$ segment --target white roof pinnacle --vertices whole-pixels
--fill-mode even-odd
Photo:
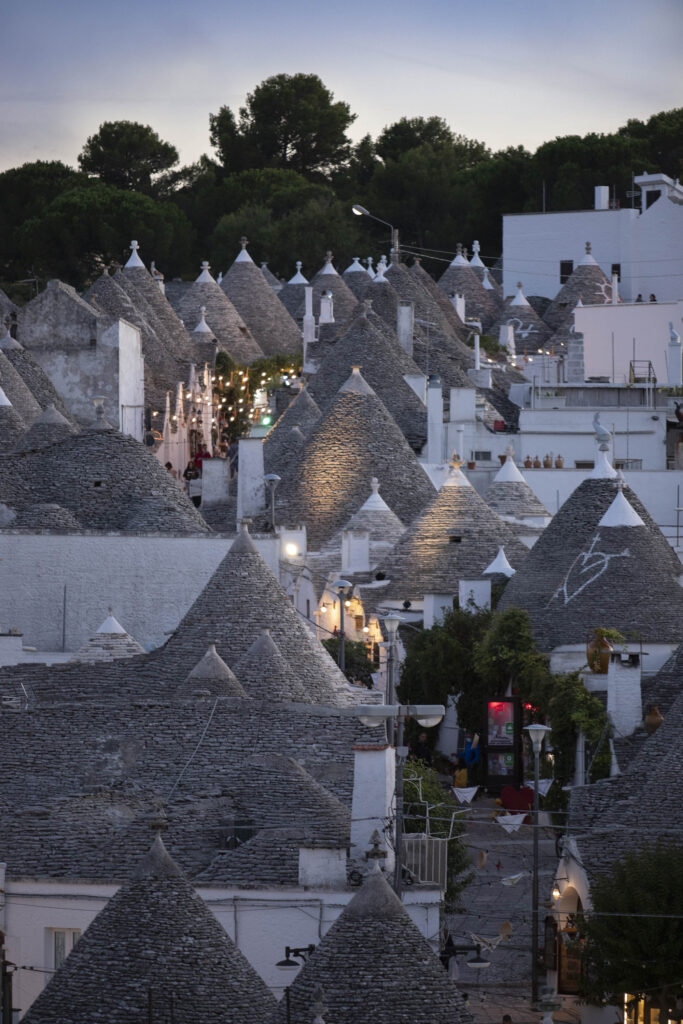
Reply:
[[[461,243],[457,243],[456,250],[456,255],[452,261],[451,260],[450,266],[469,266],[468,260],[466,258],[463,253],[463,248]]]
[[[354,273],[358,272],[365,273],[365,268],[363,268],[359,261],[360,261],[360,257],[352,257],[352,264],[349,265],[344,272],[344,274],[350,273]]]
[[[348,392],[360,394],[376,394],[360,373],[361,366],[353,366],[351,375],[340,388],[339,391],[344,393]]]
[[[210,272],[210,265],[208,261],[202,261],[201,265],[202,269],[195,283],[215,283],[215,280]]]
[[[597,262],[592,255],[591,250],[591,243],[586,241],[585,253],[582,257],[578,262],[577,266],[584,266],[591,265],[596,266]]]
[[[588,479],[613,479],[618,476],[617,472],[610,463],[608,457],[609,448],[607,444],[603,443],[599,445],[593,470],[588,475]]]
[[[108,610],[109,613],[107,617],[95,632],[99,634],[122,635],[127,635],[125,630],[113,615],[113,610],[110,606]]]
[[[491,282],[489,278],[489,273],[488,268],[484,267],[482,285],[485,290],[494,290],[494,287]]]
[[[322,274],[327,274],[331,275],[338,276],[337,272],[332,263],[333,254],[331,251],[327,251],[325,259],[325,263],[321,269],[319,273]]]
[[[469,262],[470,266],[477,267],[484,267],[483,261],[481,259],[479,255],[480,249],[480,244],[478,240],[475,240],[472,245],[473,255]]]
[[[0,388],[0,407],[4,406],[7,407],[11,407],[11,403],[7,397],[1,386]]]
[[[202,333],[213,334],[212,330],[206,322],[205,317],[206,309],[205,305],[200,308],[200,313],[201,317],[200,321],[194,329],[192,333]]]
[[[442,485],[442,488],[447,487],[472,487],[470,482],[460,469],[462,462],[455,453],[450,464],[449,472]]]
[[[241,250],[235,260],[235,262],[248,262],[253,263],[253,261],[247,250],[248,239],[243,235],[240,239],[241,246]]]
[[[620,485],[616,496],[611,504],[604,514],[598,525],[601,527],[630,527],[645,526],[645,523],[624,495]]]
[[[496,574],[503,575],[510,577],[516,573],[510,564],[505,554],[503,546],[500,546],[497,554],[495,558],[483,572],[482,575]]]
[[[296,265],[296,272],[294,276],[287,282],[290,284],[308,284],[308,281],[301,272],[302,262],[297,260]]]
[[[361,507],[360,511],[391,511],[386,503],[379,493],[379,483],[378,478],[373,477],[371,483],[372,493]]]
[[[138,254],[139,243],[135,240],[132,240],[130,244],[131,253],[130,257],[125,265],[126,268],[136,267],[140,267],[144,268],[144,264]]]
[[[512,456],[508,454],[504,462],[494,477],[494,482],[525,482],[525,479],[516,465]]]
[[[523,287],[521,282],[518,282],[517,287],[517,291],[515,296],[512,300],[510,304],[512,306],[530,306],[523,292]]]
[[[367,264],[367,271],[366,271],[371,278],[374,278],[376,272],[372,265],[374,261],[372,256],[368,256],[366,260]]]
[[[222,271],[220,271],[217,280],[216,278],[216,283],[220,285],[223,279],[223,275]]]
[[[377,268],[377,272],[372,280],[377,283],[389,283],[384,275],[386,269],[386,264],[379,263]]]

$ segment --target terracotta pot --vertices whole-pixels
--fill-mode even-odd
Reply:
[[[586,653],[588,666],[592,673],[596,674],[607,675],[610,661],[610,656],[613,650],[613,646],[605,637],[600,635],[600,629],[594,630],[594,638],[586,645]]]
[[[474,470],[476,467],[476,461],[468,461],[467,466],[468,470]]]
[[[657,705],[650,705],[649,711],[643,722],[646,732],[651,736],[659,727],[664,719]]]
[[[499,459],[501,466],[505,463],[507,456],[506,454],[499,454]]]
[[[543,468],[552,468],[553,463],[552,458],[549,454],[545,454],[543,461]]]
[[[562,456],[558,455],[555,459],[555,467],[558,468],[563,468],[564,464],[564,460]]]
[[[534,458],[533,463],[533,468],[541,468],[542,464],[537,454]]]
[[[532,468],[533,464],[532,460],[530,456],[526,456],[524,461],[524,465],[526,469]]]

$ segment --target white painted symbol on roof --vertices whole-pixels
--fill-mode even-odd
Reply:
[[[611,560],[615,558],[632,557],[628,548],[621,552],[612,554],[595,550],[596,545],[600,540],[600,533],[596,533],[587,551],[579,553],[572,563],[563,581],[551,598],[548,605],[556,598],[563,597],[565,605],[580,594],[606,571]]]

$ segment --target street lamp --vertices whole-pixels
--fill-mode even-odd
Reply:
[[[364,207],[355,203],[352,207],[352,212],[358,216],[366,216],[390,228],[391,234],[391,242],[393,253],[397,263],[400,263],[399,254],[399,236],[398,229],[394,228],[389,222],[377,217],[371,213]]]
[[[533,821],[533,866],[532,889],[532,938],[531,942],[532,950],[531,973],[532,1004],[534,1007],[538,1000],[538,974],[539,896],[539,841],[538,837],[539,797],[538,791],[539,783],[539,760],[544,738],[551,730],[548,726],[535,723],[524,727],[532,742],[534,761],[534,798]]]
[[[370,727],[380,726],[389,719],[397,719],[395,786],[395,800],[396,806],[394,890],[400,899],[402,886],[403,784],[403,768],[408,755],[408,748],[403,746],[403,725],[406,718],[414,717],[422,727],[428,728],[438,725],[445,715],[445,707],[441,705],[407,705],[390,704],[386,705],[358,705],[345,712],[359,718],[362,723]]]
[[[332,583],[332,588],[337,594],[339,598],[340,612],[340,632],[338,656],[338,666],[343,674],[345,671],[345,628],[344,621],[345,603],[345,598],[348,592],[353,586],[351,582],[345,579],[338,579]]]
[[[310,944],[305,947],[285,947],[285,958],[274,965],[279,969],[284,971],[300,968],[307,958],[316,948],[314,944]],[[288,984],[284,989],[286,1012],[286,1024],[291,1024],[290,986]],[[299,959],[301,963],[296,962],[295,957]]]

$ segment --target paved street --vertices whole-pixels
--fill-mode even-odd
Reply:
[[[500,1024],[503,1014],[510,1013],[514,1024],[540,1020],[542,1015],[530,1011],[531,961],[531,895],[533,854],[531,825],[522,825],[517,832],[507,833],[494,819],[495,804],[493,798],[479,796],[468,812],[466,841],[474,865],[481,850],[486,853],[486,865],[482,868],[473,867],[475,878],[462,895],[463,912],[447,914],[447,924],[456,945],[473,943],[473,935],[495,940],[504,921],[512,926],[511,939],[501,941],[491,953],[482,948],[482,956],[491,961],[491,967],[480,970],[469,968],[466,962],[473,954],[458,955],[460,989],[469,994],[469,1004],[475,1020],[481,1024]],[[544,828],[539,835],[539,900],[541,905],[549,900],[556,860],[554,832]],[[504,884],[503,880],[521,874],[521,878],[513,884]],[[540,913],[539,935],[542,943],[544,913]]]

